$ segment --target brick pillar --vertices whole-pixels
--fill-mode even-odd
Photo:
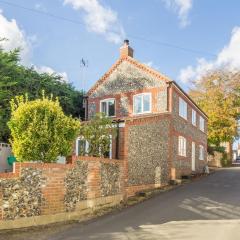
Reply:
[[[44,204],[42,207],[42,213],[43,215],[54,214],[62,212],[65,212],[64,197],[65,195],[64,180],[66,174],[66,170],[62,168],[49,168],[44,170],[43,175],[46,179],[46,185],[43,186],[42,191],[44,200]]]
[[[88,184],[88,188],[87,199],[92,199],[97,198],[101,196],[101,185],[100,187],[101,181],[101,177],[100,168],[101,164],[100,161],[89,161],[88,164],[88,179],[87,177]]]

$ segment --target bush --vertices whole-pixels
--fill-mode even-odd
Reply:
[[[65,116],[59,103],[58,99],[53,100],[52,97],[50,98],[45,97],[43,92],[42,99],[38,99],[31,101],[29,101],[27,96],[19,96],[11,101],[11,118],[8,124],[11,131],[11,142],[14,154],[18,161],[31,161],[52,162],[56,162],[58,156],[66,156],[71,152],[73,139],[75,139],[79,131],[81,121]]]
[[[226,152],[225,151],[222,155],[221,161],[222,167],[230,166],[229,165],[228,156]]]
[[[208,153],[209,154],[213,156],[214,156],[214,152],[226,153],[225,152],[225,147],[219,146],[214,146],[208,145],[207,149]]]
[[[84,151],[80,152],[80,155],[85,155],[97,157],[105,157],[106,153],[108,153],[110,149],[111,138],[113,139],[116,135],[116,127],[112,124],[112,119],[107,117],[103,114],[102,113],[98,113],[95,117],[88,122],[86,122],[81,126],[80,131],[80,135],[83,139],[87,141],[89,145],[88,149],[88,153]]]

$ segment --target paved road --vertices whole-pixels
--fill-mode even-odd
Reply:
[[[76,224],[59,228],[42,230],[30,233],[28,232],[8,234],[2,239],[0,234],[0,239],[10,240],[20,239],[29,240],[33,239],[50,240],[77,240],[81,239],[86,240],[90,239],[105,240],[111,239],[116,240],[135,239],[152,240],[158,239],[163,240],[198,240],[202,239],[219,240],[233,240],[240,239],[240,168],[231,168],[219,171],[207,177],[189,184],[179,187],[168,192],[162,193],[151,199],[117,213],[104,216],[84,224]]]

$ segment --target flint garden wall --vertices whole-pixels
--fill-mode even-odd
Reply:
[[[70,164],[51,164],[29,163],[16,163],[12,173],[4,173],[0,174],[0,229],[7,229],[46,224],[63,221],[79,219],[85,215],[91,213],[95,210],[110,206],[116,205],[122,201],[124,196],[124,187],[123,162],[120,160],[115,160],[87,157],[73,158]]]

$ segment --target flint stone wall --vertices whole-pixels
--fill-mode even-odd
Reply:
[[[168,154],[169,142],[170,134],[169,136],[170,120],[168,119],[160,119],[155,122],[147,122],[143,124],[139,125],[135,125],[129,126],[128,139],[129,148],[128,157],[128,181],[129,185],[133,185],[162,184],[167,184],[169,179],[168,172]]]
[[[97,88],[89,97],[91,98],[102,97],[107,95],[111,95],[129,92],[145,88],[160,87],[165,87],[165,82],[160,80],[156,77],[154,77],[150,74],[142,70],[130,63],[126,61],[124,61],[112,72],[108,79]]]
[[[123,191],[121,185],[123,173],[122,163],[118,160],[112,160],[97,158],[83,157],[84,159],[74,159],[73,163],[67,164],[16,163],[15,168],[15,173],[0,174],[0,226],[2,221],[11,220],[18,220],[31,217],[38,217],[59,214],[66,214],[66,221],[69,215],[72,211],[76,213],[83,209],[90,211],[97,206],[104,207],[105,204],[117,204],[122,198]],[[108,197],[108,201],[103,199]]]
[[[45,179],[42,174],[42,171],[37,169],[31,168],[26,168],[22,170],[21,178],[17,179],[0,179],[0,191],[2,194],[2,214],[4,219],[10,220],[18,218],[25,217],[37,216],[41,214],[41,206],[44,202],[44,198],[41,191],[41,186],[45,183]]]
[[[64,200],[66,207],[66,211],[74,211],[76,207],[76,204],[82,200],[86,200],[87,198],[87,182],[88,170],[88,166],[87,162],[77,161],[76,163],[76,167],[68,171],[66,175],[65,180],[66,193],[64,199]]]
[[[106,196],[115,195],[120,193],[120,187],[121,183],[120,174],[120,168],[118,164],[116,164],[110,163],[112,164],[101,163],[101,194],[102,196]]]

